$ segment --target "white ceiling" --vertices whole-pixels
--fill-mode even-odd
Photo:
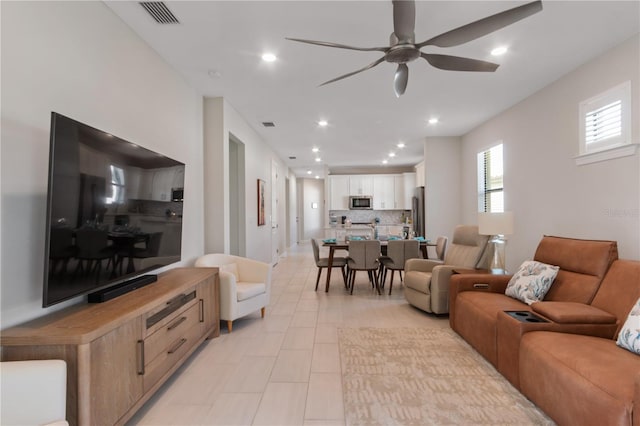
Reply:
[[[181,24],[158,25],[136,1],[107,1],[109,7],[204,96],[225,98],[300,177],[309,169],[321,175],[322,167],[379,166],[391,150],[398,153],[387,166],[412,166],[422,160],[424,137],[462,135],[589,60],[627,39],[640,31],[640,1],[567,1],[545,0],[542,12],[475,41],[453,48],[424,47],[422,51],[470,57],[502,64],[495,73],[452,72],[435,69],[422,59],[409,63],[409,81],[406,93],[400,98],[395,97],[392,86],[395,66],[387,63],[349,78],[321,87],[320,83],[363,67],[381,56],[381,52],[365,52],[308,45],[285,40],[289,37],[335,42],[362,47],[387,46],[392,28],[392,1],[165,1]],[[416,43],[459,26],[525,3],[514,1],[418,1],[416,5]],[[509,45],[509,53],[497,59],[488,53],[498,45]],[[261,62],[261,54],[266,51],[274,52],[279,58],[275,63]],[[314,162],[313,146],[320,148],[321,163]],[[329,126],[321,129],[316,122],[321,119],[329,120]],[[441,121],[436,125],[427,125],[427,119],[433,116]],[[394,149],[399,140],[408,144],[403,150]],[[264,121],[274,121],[276,128],[262,127]]]

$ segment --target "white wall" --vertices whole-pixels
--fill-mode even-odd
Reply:
[[[470,223],[477,223],[476,156],[478,152],[500,141],[504,142],[505,210],[513,210],[515,218],[515,234],[510,237],[507,248],[507,267],[513,271],[523,260],[532,257],[540,238],[546,234],[580,238],[618,240],[620,258],[640,259],[640,155],[636,155],[577,167],[573,158],[578,154],[578,103],[627,80],[632,80],[632,141],[638,144],[640,133],[640,49],[639,36],[635,37],[568,74],[525,100],[480,126],[463,137],[462,163],[462,195],[463,221]]]
[[[461,172],[460,168],[461,154],[461,139],[457,137],[430,137],[425,139],[424,147],[425,157],[424,163],[425,187],[425,198],[426,206],[425,210],[426,230],[427,237],[434,241],[439,236],[446,236],[451,239],[455,226],[462,224],[461,215]]]
[[[186,163],[183,247],[183,264],[187,264],[203,253],[202,122],[202,98],[168,65],[101,2],[1,2],[1,72],[2,84],[1,180],[2,208],[1,237],[3,248],[0,260],[1,328],[7,327],[83,300],[79,298],[45,310],[41,308],[42,294],[50,113],[55,111]]]
[[[229,232],[228,153],[229,133],[245,145],[245,172],[246,240],[246,257],[271,263],[272,238],[270,220],[272,199],[270,195],[272,190],[278,191],[279,199],[284,200],[284,173],[288,168],[236,110],[224,98],[205,98],[204,103],[204,187],[206,196],[205,205],[205,251],[209,253],[217,252],[229,253]],[[257,179],[263,179],[267,185],[267,194],[265,202],[267,217],[265,226],[257,226]],[[274,189],[271,177],[271,160],[278,161],[281,177],[278,187]],[[284,221],[284,206],[279,210],[280,222]],[[282,226],[279,237],[285,230]]]

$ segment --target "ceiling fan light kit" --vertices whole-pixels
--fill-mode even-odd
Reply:
[[[394,92],[398,98],[405,92],[408,81],[408,68],[407,63],[422,57],[432,66],[439,69],[449,71],[488,72],[495,72],[499,65],[491,62],[449,55],[425,53],[419,49],[426,46],[447,47],[457,46],[484,36],[532,15],[542,10],[542,1],[538,0],[498,13],[446,32],[420,43],[415,44],[415,0],[393,0],[393,20],[394,30],[390,37],[390,47],[378,47],[364,48],[328,42],[291,38],[286,39],[293,41],[329,47],[363,51],[379,51],[385,53],[381,58],[358,70],[340,76],[322,83],[321,86],[341,80],[374,67],[383,62],[398,64],[394,77]]]

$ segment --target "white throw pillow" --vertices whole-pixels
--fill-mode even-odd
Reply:
[[[504,293],[508,296],[522,301],[530,305],[535,302],[543,300],[558,273],[559,267],[531,260],[523,262],[519,269],[510,280]]]
[[[229,263],[231,264],[227,264],[218,266],[219,270],[222,272],[226,272],[230,273],[234,275],[236,279],[236,281],[239,281],[239,276],[236,263]]]
[[[617,345],[623,348],[640,355],[640,297],[632,308],[619,334],[617,341]]]

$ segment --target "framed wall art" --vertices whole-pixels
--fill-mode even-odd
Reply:
[[[257,226],[264,226],[266,223],[265,200],[265,181],[261,179],[257,179],[257,201],[258,215]]]

